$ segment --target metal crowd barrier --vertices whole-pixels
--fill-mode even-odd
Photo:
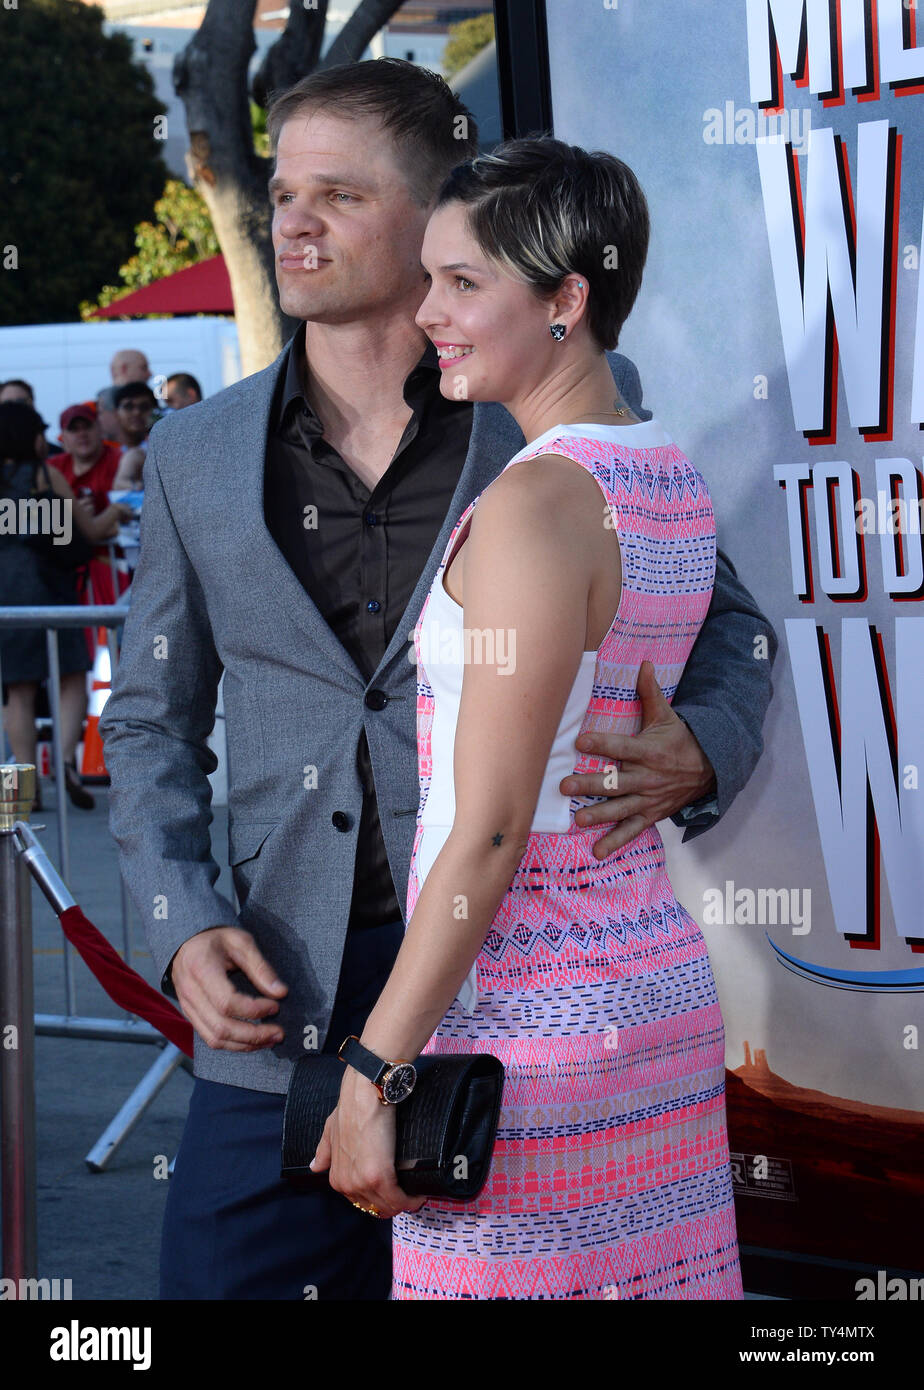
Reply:
[[[48,683],[52,722],[52,757],[57,793],[57,815],[58,865],[63,879],[70,883],[70,853],[68,829],[69,812],[64,770],[64,757],[60,739],[60,667],[57,631],[62,628],[106,628],[111,674],[115,672],[118,662],[118,651],[115,629],[123,624],[129,608],[130,588],[125,595],[125,602],[112,605],[74,605],[19,607],[0,607],[0,631],[18,628],[45,628],[48,657]],[[72,947],[65,941],[64,955],[65,1013],[60,1016],[48,1016],[49,1025],[54,1018],[60,1031],[75,1032],[68,1022],[77,1016],[76,990],[74,981]],[[119,875],[122,947],[126,963],[131,963],[132,947],[129,895]]]
[[[188,1058],[151,1025],[130,1016],[127,1020],[68,1018],[62,1021],[48,1015],[34,1014],[30,875],[35,879],[57,916],[77,904],[26,821],[34,796],[36,773],[35,765],[0,765],[0,1211],[3,1217],[2,1272],[4,1279],[35,1278],[37,1272],[34,1038],[36,1033],[162,1044],[162,1051],[85,1159],[92,1170],[101,1172],[178,1066],[192,1067]]]
[[[157,1029],[127,1014],[122,1020],[78,1015],[70,942],[64,941],[65,1014],[34,1014],[30,873],[57,915],[76,903],[67,886],[70,863],[64,758],[60,738],[60,675],[57,630],[66,627],[106,627],[112,673],[119,662],[115,631],[126,619],[130,590],[116,605],[71,605],[56,607],[0,607],[0,629],[45,627],[48,646],[49,684],[58,811],[58,873],[32,832],[46,827],[27,824],[35,793],[36,769],[30,765],[0,767],[0,1171],[0,1208],[3,1218],[2,1266],[4,1278],[36,1277],[34,1035],[165,1044]],[[177,1067],[192,1068],[188,1058],[169,1042],[87,1155],[86,1162],[93,1171],[101,1171]],[[123,954],[130,965],[132,950],[129,898],[119,875]]]

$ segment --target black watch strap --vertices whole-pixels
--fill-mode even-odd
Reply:
[[[354,1034],[346,1038],[341,1045],[338,1052],[339,1057],[375,1085],[380,1087],[386,1074],[390,1071],[393,1064],[378,1057],[375,1053],[364,1047]]]

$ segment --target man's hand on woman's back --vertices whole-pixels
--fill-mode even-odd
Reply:
[[[593,843],[594,856],[600,860],[629,843],[645,830],[707,794],[715,785],[715,772],[696,739],[662,694],[651,661],[641,663],[637,687],[642,706],[642,726],[635,736],[601,732],[579,735],[578,749],[622,764],[618,770],[570,775],[559,784],[563,794],[604,797],[608,798],[576,813],[575,820],[581,827],[618,821],[618,825]]]

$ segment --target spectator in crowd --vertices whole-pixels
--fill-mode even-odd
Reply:
[[[109,493],[128,486],[120,472],[122,450],[118,444],[103,439],[93,402],[85,402],[69,406],[60,417],[61,436],[66,450],[56,461],[57,467],[88,514],[97,517],[106,516],[109,521],[132,514],[130,509],[109,503]],[[89,584],[87,600],[98,603],[113,603],[115,599],[108,547],[100,544],[89,567]],[[123,574],[119,579],[120,592],[128,586],[128,576]]]
[[[0,403],[19,401],[34,407],[34,393],[30,383],[20,379],[10,379],[0,384]]]
[[[198,381],[194,376],[188,373],[179,372],[169,376],[166,383],[165,398],[166,405],[173,410],[180,410],[203,400],[202,391]]]
[[[130,383],[147,384],[152,373],[145,354],[138,350],[125,349],[114,353],[110,363],[110,372],[112,384],[101,389],[96,398],[99,418],[104,438],[128,447],[129,441],[123,431],[117,411],[115,398],[119,388]]]
[[[96,399],[97,416],[104,439],[124,447],[126,442],[122,435],[121,427],[115,408],[114,398],[118,388],[114,386],[103,387],[97,394]]]
[[[153,424],[154,412],[158,405],[157,399],[150,387],[143,383],[135,382],[123,385],[115,393],[115,407],[121,429],[127,448],[143,448]]]
[[[139,350],[125,349],[115,353],[110,364],[110,371],[113,385],[117,387],[130,383],[148,383],[151,375],[151,370],[145,354]]]
[[[104,440],[95,405],[91,400],[68,406],[61,414],[59,421],[62,442],[65,450],[56,464],[78,496],[93,498],[94,511],[99,512],[108,504],[108,492],[113,489],[119,466],[122,450],[118,444]]]
[[[90,507],[81,507],[61,470],[47,463],[43,421],[31,405],[22,401],[0,402],[0,498],[16,501],[45,496],[70,500],[74,529],[95,544],[114,533],[124,509],[110,507],[96,516]],[[44,628],[0,630],[0,664],[3,676],[3,722],[14,760],[24,763],[36,762],[35,706],[39,683],[48,678],[47,650]],[[33,536],[16,532],[0,531],[0,587],[4,605],[18,606],[75,604],[79,601],[75,568],[58,568],[35,546]],[[86,671],[92,667],[87,646],[80,628],[61,629],[58,640],[61,681],[61,737],[64,755],[66,789],[73,803],[84,809],[92,808],[95,799],[82,786],[76,767],[76,747],[81,735],[87,707]],[[37,788],[36,811],[42,808]]]
[[[31,384],[21,379],[11,379],[0,384],[0,403],[20,401],[35,409],[35,404],[34,392]],[[60,454],[62,451],[60,447],[46,438],[47,454]],[[47,428],[47,422],[43,422],[43,428]]]
[[[118,479],[114,487],[138,491],[143,487],[142,476],[147,444],[147,436],[154,422],[154,411],[160,406],[152,390],[143,383],[130,383],[116,390],[116,413],[118,417],[121,437],[125,445],[121,459]]]

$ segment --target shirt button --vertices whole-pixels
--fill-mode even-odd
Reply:
[[[371,709],[377,711],[384,709],[388,702],[388,697],[385,692],[379,689],[371,689],[365,696],[365,704]]]
[[[342,811],[338,810],[332,814],[331,820],[334,827],[341,831],[346,831],[350,828],[351,821],[350,817]]]
[[[373,599],[368,602],[366,606],[368,612],[373,613],[377,613],[380,609],[381,605],[378,601]]]
[[[378,520],[377,514],[373,512],[367,512],[364,516],[364,522],[369,526],[374,526],[377,524]]]

